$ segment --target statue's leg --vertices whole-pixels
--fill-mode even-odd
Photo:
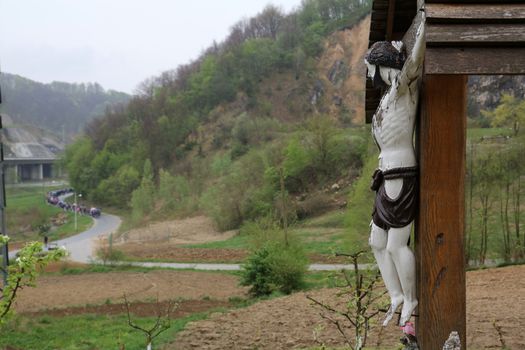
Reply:
[[[412,223],[402,228],[391,228],[388,233],[388,237],[387,250],[394,263],[403,292],[403,305],[400,322],[400,326],[404,326],[411,316],[418,303],[417,301],[416,288],[416,271],[415,258],[414,254],[407,244],[411,233]]]
[[[371,232],[369,242],[388,292],[391,299],[391,304],[383,322],[383,326],[386,326],[393,316],[398,307],[403,303],[403,294],[397,271],[392,259],[387,250],[387,243],[388,241],[387,232],[381,228],[377,226],[372,222],[371,225]]]

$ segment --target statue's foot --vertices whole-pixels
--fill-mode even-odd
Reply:
[[[405,323],[409,321],[411,317],[413,312],[417,306],[418,304],[418,300],[414,300],[410,301],[406,300],[403,302],[403,306],[402,310],[399,324],[401,327],[405,326]]]
[[[396,298],[392,298],[390,307],[386,313],[385,318],[383,322],[383,327],[386,327],[393,317],[395,313],[398,308],[403,302],[403,297],[401,296]]]

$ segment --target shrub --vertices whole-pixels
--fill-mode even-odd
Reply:
[[[158,193],[159,197],[162,201],[162,209],[168,212],[185,208],[189,203],[191,191],[189,182],[184,176],[178,175],[173,176],[167,171],[161,169],[159,173],[159,188]]]
[[[287,246],[283,241],[274,240],[267,241],[261,246],[255,249],[249,257],[244,265],[241,274],[241,285],[247,286],[251,286],[249,292],[254,296],[262,296],[271,294],[272,292],[279,291],[288,294],[301,288],[304,283],[304,276],[307,270],[308,262],[305,254],[301,246],[295,242],[290,242]]]
[[[113,234],[111,233],[108,238],[107,242],[101,242],[101,244],[96,251],[96,258],[104,264],[102,265],[111,264],[125,259],[125,254],[120,250],[113,248]]]

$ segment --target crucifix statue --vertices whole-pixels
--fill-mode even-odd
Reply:
[[[413,135],[419,95],[419,88],[421,80],[425,45],[424,41],[424,14],[423,19],[417,31],[414,48],[407,57],[402,42],[393,42],[383,41],[377,42],[370,48],[365,57],[365,63],[368,69],[368,76],[377,84],[385,86],[386,90],[372,119],[372,134],[380,151],[378,168],[373,175],[372,189],[376,192],[369,242],[391,300],[391,304],[382,325],[387,326],[398,308],[402,305],[400,325],[404,326],[411,316],[418,303],[416,293],[416,267],[414,254],[408,244],[416,212],[418,185],[417,180],[418,169],[413,141]]]

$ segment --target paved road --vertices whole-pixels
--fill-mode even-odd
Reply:
[[[69,253],[70,260],[78,262],[87,263],[93,262],[95,259],[95,251],[97,239],[101,237],[117,231],[121,223],[121,219],[117,216],[109,214],[102,214],[99,218],[94,219],[95,223],[91,228],[84,232],[64,239],[53,242],[58,244],[60,246],[65,246]]]
[[[157,262],[123,262],[118,265],[146,267],[156,267],[176,269],[190,269],[212,271],[236,271],[241,270],[241,264],[224,264],[202,263],[179,263]],[[344,269],[353,269],[353,265],[335,264],[312,264],[308,267],[310,271],[338,271]],[[367,264],[360,264],[359,269],[368,269],[373,265]]]
[[[94,219],[95,221],[94,225],[86,231],[68,238],[52,242],[60,246],[64,246],[69,252],[69,260],[84,263],[91,263],[96,262],[95,250],[98,239],[111,233],[116,232],[121,223],[121,219],[117,216],[109,214],[102,214],[98,219]],[[127,265],[145,267],[155,267],[177,269],[189,269],[213,271],[237,271],[241,269],[241,264],[187,263],[151,262],[118,262],[119,265]],[[333,264],[312,264],[308,267],[310,271],[332,271],[344,269],[353,269],[353,265]],[[10,251],[10,259],[14,258],[16,251]],[[359,268],[368,268],[370,265],[364,264]]]
[[[109,214],[103,214],[98,218],[94,220],[94,225],[88,230],[73,236],[60,240],[49,242],[52,244],[56,244],[59,246],[63,246],[69,251],[69,259],[76,262],[86,263],[90,263],[94,261],[94,257],[96,244],[98,238],[116,231],[121,223],[121,219],[117,216]],[[18,250],[10,250],[9,255],[10,260],[14,259]]]

